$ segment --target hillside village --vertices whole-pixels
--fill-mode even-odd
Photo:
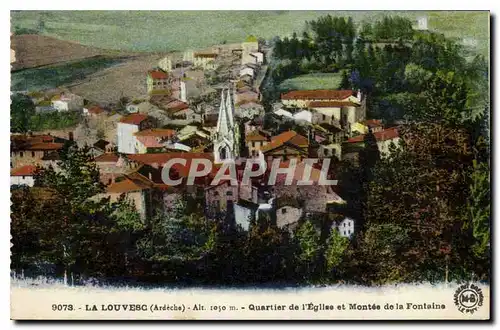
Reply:
[[[485,216],[474,212],[489,205],[487,146],[482,126],[489,106],[481,80],[486,66],[482,57],[468,63],[451,41],[427,28],[427,18],[413,22],[397,16],[356,26],[351,18],[326,16],[307,23],[302,35],[266,40],[250,35],[240,42],[164,54],[136,83],[147,92],[134,98],[123,96],[117,102],[109,103],[78,95],[67,89],[21,92],[20,108],[32,104],[35,120],[60,117],[70,122],[61,129],[27,130],[20,115],[15,133],[11,133],[11,184],[18,223],[37,221],[39,215],[60,216],[49,204],[64,208],[63,236],[106,235],[104,246],[92,239],[74,249],[73,261],[88,253],[114,265],[112,269],[97,262],[87,267],[101,276],[166,276],[169,280],[234,283],[289,281],[297,282],[351,280],[357,283],[378,283],[448,278],[449,269],[455,269],[455,279],[468,272],[465,265],[478,264],[473,270],[485,278],[488,262],[486,236],[489,232],[489,210]],[[85,273],[87,265],[65,262],[70,238],[61,245],[48,239],[48,248],[60,274],[72,268]],[[288,79],[319,74],[333,87],[281,89],[282,83]],[[219,177],[219,170],[229,163],[235,165],[236,181]],[[78,189],[75,199],[54,199],[48,186],[59,188],[58,195],[71,194],[68,187]],[[267,170],[246,182],[244,172],[258,163]],[[189,170],[202,171],[194,160],[204,160],[213,167],[193,180]],[[75,174],[85,180],[85,189],[66,176]],[[475,221],[483,224],[479,234],[470,230]],[[20,251],[18,265],[31,265]],[[167,168],[170,179],[181,183],[175,186],[164,181]],[[76,145],[75,160],[66,156]],[[93,201],[79,213],[78,204]],[[25,200],[36,205],[33,216]],[[338,184],[323,185],[324,180],[338,180]],[[278,173],[274,178],[270,170],[277,163]],[[50,222],[54,233],[60,224]],[[15,229],[23,234],[27,224]],[[20,235],[28,244],[32,237]],[[301,183],[308,178],[312,185]]]
[[[305,158],[334,159],[355,158],[365,142],[364,135],[370,132],[374,133],[380,152],[387,153],[390,144],[398,145],[397,127],[385,128],[380,120],[366,118],[366,98],[360,91],[346,90],[299,90],[281,94],[281,102],[273,104],[272,116],[292,121],[306,129],[305,137],[292,129],[281,133],[276,129],[264,129],[264,110],[260,88],[267,71],[266,55],[269,50],[251,35],[241,44],[222,45],[197,51],[186,51],[181,58],[166,57],[159,61],[158,66],[145,73],[148,96],[142,100],[133,100],[123,105],[124,111],[119,113],[74,94],[62,92],[51,97],[49,102],[40,94],[31,93],[37,112],[70,111],[80,112],[84,122],[66,136],[46,134],[12,135],[11,166],[11,185],[34,185],[33,177],[37,167],[57,166],[58,154],[66,140],[73,140],[80,146],[89,146],[100,171],[101,181],[107,185],[107,195],[116,201],[123,193],[131,199],[143,219],[147,219],[158,208],[166,208],[181,194],[180,189],[203,196],[207,217],[212,217],[229,212],[234,213],[234,221],[247,231],[253,218],[258,220],[259,212],[272,212],[278,227],[295,228],[301,219],[325,215],[346,202],[335,192],[335,187],[318,186],[313,190],[314,200],[309,199],[305,187],[297,188],[298,193],[290,194],[284,188],[263,186],[263,180],[256,180],[249,186],[233,187],[226,182],[214,187],[205,187],[205,181],[195,186],[167,187],[161,180],[161,168],[168,160],[174,158],[192,159],[197,157],[209,159],[218,165],[227,159],[234,159],[242,170],[246,159],[263,157],[271,168],[272,159],[281,158],[284,166],[292,157],[299,161],[294,180],[301,180],[300,161]],[[350,237],[355,233],[355,219],[345,218],[331,224],[339,227],[341,236]],[[177,173],[185,177],[188,164]]]
[[[246,159],[263,157],[271,168],[272,159],[281,158],[284,164],[294,158],[299,161],[294,180],[302,178],[300,160],[307,158],[337,158],[356,158],[358,148],[364,144],[364,135],[373,131],[380,151],[386,153],[391,142],[397,145],[398,135],[397,128],[384,128],[380,120],[366,118],[366,99],[359,90],[299,90],[281,94],[281,102],[273,104],[272,116],[291,120],[306,128],[306,137],[293,130],[281,132],[275,129],[264,129],[264,110],[260,88],[267,71],[266,58],[267,48],[251,35],[241,44],[222,45],[196,51],[186,51],[181,58],[166,57],[159,61],[158,66],[145,73],[148,96],[142,100],[133,100],[123,105],[124,111],[117,113],[74,94],[63,92],[53,96],[48,101],[40,95],[30,95],[36,105],[36,112],[57,112],[74,111],[82,114],[84,123],[66,136],[46,134],[12,135],[11,172],[11,184],[33,186],[36,167],[57,166],[58,154],[66,140],[73,140],[80,146],[89,146],[100,171],[101,181],[107,185],[107,195],[115,201],[122,193],[131,199],[144,220],[153,214],[156,208],[167,208],[183,190],[203,195],[207,217],[233,212],[235,222],[247,231],[252,220],[258,218],[260,212],[273,212],[278,228],[287,227],[294,228],[303,217],[325,216],[338,205],[345,203],[333,187],[315,187],[315,200],[296,194],[285,198],[288,193],[276,187],[267,187],[257,179],[249,186],[231,186],[226,182],[214,187],[205,187],[205,181],[193,187],[169,188],[161,180],[161,168],[168,160],[174,158],[192,159],[197,157],[209,159],[217,165],[230,158],[236,161],[240,169],[244,168]],[[331,225],[339,227],[341,236],[350,237],[354,234],[355,219],[345,218]],[[177,173],[183,176],[187,167]]]

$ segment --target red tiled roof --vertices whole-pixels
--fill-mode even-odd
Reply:
[[[26,150],[57,150],[62,149],[63,145],[63,143],[53,143],[49,142],[51,143],[34,143],[26,147]]]
[[[278,147],[286,143],[289,143],[298,147],[303,148],[308,146],[308,142],[307,138],[301,135],[294,131],[287,131],[271,138],[271,143],[268,144],[260,149],[264,152],[269,151]]]
[[[117,154],[113,153],[105,153],[100,155],[93,160],[96,162],[116,162],[118,161],[119,157]]]
[[[380,120],[375,119],[371,119],[369,120],[365,120],[363,123],[364,125],[370,127],[368,128],[378,127],[382,126],[382,121]]]
[[[307,104],[311,108],[323,108],[334,107],[353,106],[360,106],[357,104],[352,102],[346,101],[312,101]]]
[[[100,114],[104,112],[105,110],[98,106],[93,106],[92,108],[88,109],[88,113],[95,114]]]
[[[18,134],[14,134],[12,135],[11,136],[11,141],[17,141],[34,143],[47,142],[53,142],[54,140],[54,136],[48,134],[40,135],[32,135]]]
[[[127,155],[127,158],[133,161],[143,164],[161,167],[170,159],[177,158],[186,159],[186,165],[184,166],[180,164],[175,164],[171,167],[178,171],[180,175],[184,177],[188,175],[190,165],[192,160],[201,158],[206,159],[213,161],[213,153],[203,153],[181,152],[173,152],[171,153],[164,153],[142,154],[131,154]]]
[[[315,99],[336,100],[343,100],[355,94],[355,92],[351,90],[302,90],[298,91],[292,91],[285,93],[281,95],[281,99],[286,100],[300,99],[311,100]]]
[[[122,118],[120,121],[120,123],[130,124],[139,125],[140,123],[148,118],[148,116],[144,114],[136,113],[135,114],[131,114]]]
[[[113,183],[107,187],[107,192],[110,193],[119,193],[119,194],[142,190],[151,188],[150,187],[150,186],[138,180],[132,180],[128,178],[126,178],[121,181]]]
[[[189,105],[183,101],[177,100],[176,99],[170,102],[165,106],[168,112],[171,113],[175,113],[189,108]]]
[[[145,147],[150,148],[159,148],[164,146],[158,141],[158,137],[154,136],[138,136],[135,138],[145,146]]]
[[[32,165],[26,165],[24,166],[12,169],[10,175],[13,176],[32,176],[35,172],[37,167]]]
[[[148,72],[149,76],[153,79],[166,79],[168,78],[168,74],[166,72],[159,70],[152,70]]]
[[[399,137],[399,134],[397,128],[390,128],[382,131],[373,133],[374,136],[377,141],[384,141],[392,139]],[[361,135],[351,138],[346,142],[350,143],[354,143],[363,142],[364,140],[365,135]]]
[[[176,131],[172,129],[171,129],[151,128],[153,129],[148,129],[144,130],[134,133],[134,135],[138,137],[141,136],[146,136],[157,137],[168,138],[172,136],[176,135]]]

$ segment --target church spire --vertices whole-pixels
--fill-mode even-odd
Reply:
[[[220,104],[218,118],[217,124],[217,128],[216,132],[218,133],[220,132],[222,127],[225,124],[221,121],[223,121],[225,116],[223,114],[225,111],[225,106],[224,93],[224,89],[222,89],[221,95],[221,99]]]
[[[221,93],[221,97],[218,117],[216,134],[214,136],[214,158],[216,163],[219,163],[227,159],[232,159],[239,154],[239,133],[237,125],[235,125],[233,104],[230,87],[227,89],[227,93],[225,97],[225,87]]]

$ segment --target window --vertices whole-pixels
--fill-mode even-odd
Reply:
[[[346,235],[346,231],[344,229],[343,234]]]
[[[232,191],[227,191],[226,194],[226,196],[233,196],[233,195]]]
[[[287,213],[287,209],[285,208],[282,209],[282,214],[286,214]]]
[[[35,152],[33,150],[31,154],[32,154],[32,157],[35,157]]]
[[[251,143],[252,147],[255,147],[255,141],[252,141]]]
[[[23,181],[25,178],[25,176],[22,176]]]
[[[220,194],[216,191],[214,191],[213,195],[216,197],[220,196],[218,195]]]
[[[346,223],[344,221],[344,227],[346,227]]]
[[[323,114],[322,116],[323,120],[326,120],[326,115]]]
[[[20,156],[21,158],[25,155],[24,154],[23,152],[20,152]]]
[[[348,234],[351,234],[351,232],[352,231],[348,230]]]

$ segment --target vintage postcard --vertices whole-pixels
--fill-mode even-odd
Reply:
[[[489,320],[491,271],[490,221],[491,217],[490,164],[490,11],[41,11],[11,10],[10,154],[11,316],[13,320],[109,320]]]

